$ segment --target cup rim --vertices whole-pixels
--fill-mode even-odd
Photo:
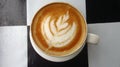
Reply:
[[[31,43],[36,52],[41,56],[44,58],[51,61],[55,61],[55,62],[61,62],[61,61],[65,61],[71,59],[80,53],[83,48],[87,38],[88,28],[87,28],[88,26],[87,26],[87,23],[85,17],[81,11],[81,10],[78,10],[78,8],[73,6],[73,5],[66,2],[52,2],[52,3],[49,3],[44,6],[37,11],[37,14],[44,7],[50,4],[54,4],[54,3],[64,3],[70,5],[76,9],[77,9],[77,10],[81,15],[85,23],[86,33],[85,33],[85,36],[81,44],[83,45],[81,46],[75,50],[74,50],[74,52],[72,52],[63,56],[54,56],[54,55],[49,55],[49,54],[44,53],[40,48],[38,48],[38,46],[36,45],[32,37],[31,27],[33,20],[36,15],[36,14],[34,15],[31,24],[30,24],[30,32],[29,32],[30,33],[30,41],[31,41]],[[50,59],[46,57],[46,56],[51,57],[51,58],[54,58],[54,59]],[[71,58],[67,59],[66,58],[71,56]],[[60,60],[60,59],[64,58],[64,60]],[[59,60],[54,60],[54,59],[59,59]],[[43,55],[41,53],[43,53]],[[71,55],[74,55],[74,56]],[[74,53],[76,53],[74,54]],[[45,56],[45,55],[47,55]],[[40,53],[41,52],[41,53]],[[77,53],[78,52],[78,53]]]

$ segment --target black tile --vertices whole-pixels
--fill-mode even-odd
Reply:
[[[85,45],[84,49],[81,51],[79,55],[78,55],[74,58],[68,61],[64,62],[54,62],[48,61],[39,56],[34,50],[31,44],[29,37],[29,34],[28,36],[28,67],[69,67],[67,66],[74,67],[88,67],[88,56],[87,49],[87,45]],[[28,26],[28,30],[29,32],[29,28]]]
[[[115,22],[120,21],[120,0],[86,0],[86,5],[87,19],[88,23],[98,23],[101,22],[99,23],[111,22]]]
[[[26,0],[0,0],[0,26],[7,26],[20,25],[26,25],[27,24],[26,19]]]

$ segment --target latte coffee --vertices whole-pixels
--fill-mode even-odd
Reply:
[[[31,31],[32,37],[34,41],[37,46],[42,51],[46,54],[52,56],[60,57],[63,56],[67,56],[74,53],[75,52],[82,47],[84,42],[86,38],[87,33],[86,24],[85,20],[81,13],[74,7],[71,5],[66,3],[56,2],[57,3],[52,3],[45,6],[38,11],[34,17],[31,25]]]

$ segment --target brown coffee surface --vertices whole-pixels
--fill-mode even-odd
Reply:
[[[69,4],[65,3],[52,3],[50,4],[49,4],[45,6],[38,11],[34,17],[32,22],[31,29],[33,39],[38,47],[44,52],[49,55],[56,56],[65,56],[71,54],[77,50],[81,47],[82,47],[84,41],[86,37],[86,26],[85,21],[81,13],[75,8]]]

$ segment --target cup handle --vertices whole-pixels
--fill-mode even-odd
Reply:
[[[92,33],[88,33],[87,40],[88,45],[89,44],[95,45],[99,42],[99,38],[100,39],[98,35]]]

